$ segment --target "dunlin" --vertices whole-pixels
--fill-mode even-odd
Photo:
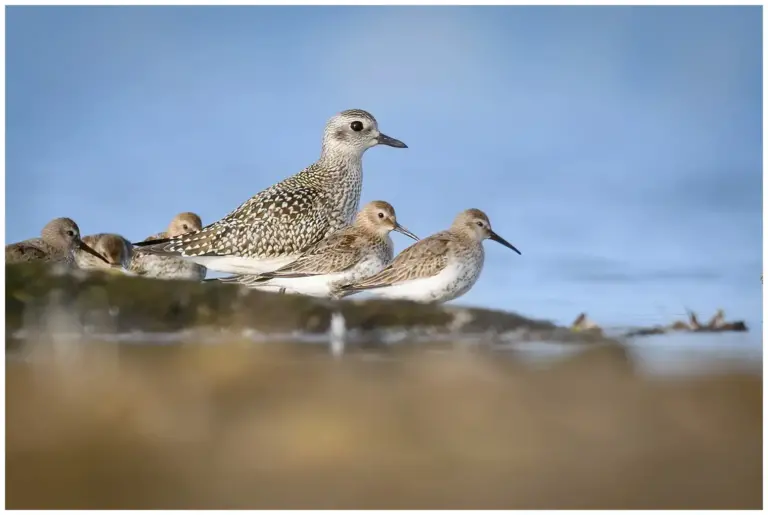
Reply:
[[[224,282],[236,282],[251,287],[272,286],[280,288],[287,292],[328,298],[337,285],[362,280],[380,271],[393,260],[394,248],[390,235],[390,231],[396,231],[416,240],[419,238],[402,226],[397,220],[394,208],[389,203],[382,201],[373,201],[364,206],[351,225],[339,230],[312,246],[295,261],[274,271],[255,276],[251,275],[243,275],[220,279]]]
[[[136,246],[133,253],[133,257],[128,270],[134,274],[149,278],[189,280],[200,281],[205,277],[207,271],[204,266],[172,256],[154,254],[141,247]],[[167,238],[174,238],[195,231],[199,231],[202,227],[202,221],[197,214],[190,212],[185,212],[177,215],[172,219],[166,231],[149,236],[145,241],[155,240]]]
[[[6,245],[6,264],[29,262],[61,262],[76,267],[74,255],[76,249],[80,249],[106,262],[106,260],[93,249],[82,241],[78,225],[71,218],[58,218],[51,221],[42,229],[40,238],[35,238],[12,244]]]
[[[449,230],[435,234],[412,245],[399,254],[391,264],[375,275],[361,281],[341,286],[335,294],[345,296],[362,291],[367,291],[384,298],[406,299],[421,302],[445,302],[459,297],[468,291],[478,279],[484,264],[483,240],[491,239],[521,254],[517,249],[492,230],[490,222],[485,213],[477,209],[470,209],[458,214]]]
[[[128,270],[132,256],[132,250],[130,242],[121,236],[116,234],[104,233],[84,236],[82,241],[95,250],[103,259],[98,259],[94,257],[89,253],[80,249],[75,251],[75,261],[78,267],[82,269],[105,269],[124,272]]]

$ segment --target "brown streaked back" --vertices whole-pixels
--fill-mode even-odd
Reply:
[[[49,253],[39,246],[39,243],[43,243],[42,240],[28,240],[22,242],[6,245],[5,254],[6,264],[11,264],[31,262],[48,261],[52,259]],[[37,245],[35,242],[39,242]]]
[[[418,241],[398,254],[390,265],[380,272],[358,283],[342,287],[342,291],[354,291],[360,289],[369,289],[388,286],[407,281],[435,276],[441,272],[448,264],[451,250],[457,243],[457,237],[449,231],[443,231]]]

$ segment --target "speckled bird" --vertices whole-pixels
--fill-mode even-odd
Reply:
[[[288,293],[295,293],[320,297],[329,297],[337,285],[361,280],[377,273],[393,260],[394,246],[390,235],[390,231],[397,231],[417,241],[416,236],[398,222],[394,208],[386,201],[374,201],[365,205],[357,215],[352,224],[335,232],[311,247],[293,262],[274,271],[259,275],[241,275],[220,279],[224,282],[236,282],[253,288],[265,286],[277,287]]]
[[[41,237],[25,240],[21,242],[6,245],[5,252],[6,264],[33,262],[62,263],[77,268],[74,255],[77,249],[83,250],[101,260],[106,260],[92,248],[82,241],[79,227],[72,219],[64,217],[54,219],[44,226],[41,232]]]
[[[487,215],[479,209],[470,209],[458,214],[450,228],[419,241],[404,250],[382,271],[364,280],[340,286],[334,295],[343,297],[362,291],[369,291],[378,297],[440,303],[455,299],[469,291],[479,278],[484,262],[483,240],[491,239],[521,254],[519,250],[493,231]]]
[[[132,274],[150,278],[202,281],[208,271],[204,266],[172,256],[156,254],[138,246],[134,246],[133,256],[128,269]],[[152,241],[178,237],[202,229],[202,220],[197,214],[190,212],[184,212],[175,216],[171,221],[166,231],[149,236],[143,241]]]
[[[134,245],[145,246],[153,253],[177,256],[202,265],[219,272],[256,275],[273,271],[295,260],[307,248],[352,222],[359,207],[363,179],[362,158],[366,150],[379,144],[399,148],[408,148],[405,144],[380,132],[375,118],[368,112],[356,108],[338,113],[327,122],[324,132],[320,159],[300,172],[256,194],[222,219],[199,230],[179,237],[142,242]]]
[[[85,243],[96,251],[104,259],[97,259],[89,253],[79,249],[75,251],[75,261],[78,267],[82,269],[93,269],[117,271],[125,273],[128,269],[132,256],[132,247],[129,241],[117,234],[103,233],[89,235],[82,238]]]

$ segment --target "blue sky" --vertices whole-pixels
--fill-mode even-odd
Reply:
[[[363,202],[380,198],[392,202],[402,223],[422,237],[447,227],[457,212],[473,206],[487,211],[495,230],[522,250],[522,257],[487,241],[486,267],[477,285],[459,303],[493,307],[568,323],[583,309],[600,323],[662,323],[692,307],[705,318],[718,307],[761,328],[762,198],[762,9],[758,7],[7,7],[6,12],[6,243],[36,236],[49,218],[71,216],[85,233],[116,232],[135,240],[163,229],[174,214],[191,209],[212,223],[259,191],[310,164],[319,155],[321,131],[328,117],[345,108],[363,108],[376,115],[382,131],[407,143],[410,149],[374,148],[366,153]],[[405,237],[394,236],[399,251],[409,243]]]

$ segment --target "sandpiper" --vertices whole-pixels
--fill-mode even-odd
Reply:
[[[236,282],[250,287],[271,286],[281,288],[285,292],[321,297],[331,297],[337,285],[359,281],[377,273],[392,261],[394,254],[394,246],[389,233],[394,230],[418,241],[418,237],[397,222],[394,208],[386,201],[372,201],[364,206],[351,225],[339,230],[312,246],[296,260],[274,271],[258,275],[242,275],[219,279],[224,282]]]
[[[577,317],[571,325],[571,329],[575,331],[584,331],[589,330],[600,329],[598,325],[595,322],[588,318],[586,313],[582,311]]]
[[[722,309],[718,309],[713,317],[707,323],[706,327],[710,329],[717,329],[722,327],[725,325],[724,310]]]
[[[459,213],[449,230],[437,233],[412,245],[399,254],[391,264],[375,275],[358,282],[341,286],[335,294],[341,297],[368,290],[380,297],[412,300],[420,302],[445,302],[459,297],[468,291],[477,281],[484,263],[484,251],[482,243],[486,239],[491,239],[521,254],[519,250],[494,232],[486,214],[479,209],[470,209]]]
[[[677,320],[672,325],[668,327],[675,331],[687,331],[691,330],[691,325],[690,327],[689,323],[683,321]]]
[[[129,269],[131,273],[145,277],[165,279],[202,280],[208,272],[204,266],[172,256],[154,254],[142,248],[135,247]],[[161,240],[168,238],[174,238],[195,231],[199,231],[202,227],[202,221],[197,214],[190,212],[185,212],[177,215],[172,219],[166,231],[150,236],[143,241]]]
[[[74,254],[77,249],[83,250],[101,260],[106,261],[102,256],[81,240],[79,227],[71,218],[56,218],[45,225],[41,232],[41,237],[7,245],[5,249],[6,264],[29,262],[61,262],[71,266],[76,266]]]
[[[701,324],[698,320],[696,313],[691,310],[687,308],[686,307],[686,311],[688,312],[689,321],[688,325],[691,330],[698,330],[702,328]]]
[[[300,172],[256,194],[222,219],[202,229],[180,237],[141,242],[136,246],[148,246],[151,252],[177,256],[220,272],[256,275],[273,271],[297,259],[305,249],[352,222],[359,207],[362,184],[362,157],[367,149],[380,144],[406,149],[405,143],[380,133],[376,119],[365,110],[351,109],[337,114],[326,123],[320,159]]]
[[[97,259],[88,253],[79,249],[75,251],[75,261],[78,267],[82,269],[104,269],[123,272],[127,272],[132,256],[132,250],[130,242],[118,234],[100,233],[83,237],[83,242],[92,248],[104,258],[102,259]]]

